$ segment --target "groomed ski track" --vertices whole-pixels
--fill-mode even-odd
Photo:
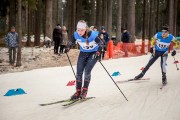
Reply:
[[[96,97],[96,99],[92,99],[69,107],[63,107],[61,103],[43,107],[38,105],[41,104],[61,100],[69,98],[75,91],[75,86],[65,86],[69,81],[74,80],[74,76],[70,66],[39,69],[23,72],[15,73],[11,73],[0,75],[0,120],[180,120],[180,71],[177,71],[173,57],[169,54],[167,62],[167,76],[168,84],[160,91],[161,83],[161,77],[160,58],[155,62],[146,74],[145,77],[150,78],[150,80],[144,81],[135,81],[124,84],[118,84],[118,85],[129,101],[126,101],[122,94],[119,91],[103,68],[98,62],[92,72],[92,76],[88,94],[89,97]],[[121,75],[112,78],[117,81],[133,78],[142,71],[140,69],[146,65],[151,55],[144,55],[144,56],[125,58],[105,60],[101,61],[111,75],[114,71],[119,71]],[[17,88],[21,88],[28,94],[7,97],[3,96],[9,89],[14,89]],[[180,55],[178,52],[175,58],[180,61]],[[73,66],[75,70],[76,72],[76,66]]]

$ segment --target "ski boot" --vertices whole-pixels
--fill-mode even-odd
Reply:
[[[135,76],[134,80],[135,79],[136,80],[141,78],[145,75],[144,74],[142,71],[139,75]]]
[[[81,94],[81,89],[77,89],[75,93],[71,96],[70,100],[73,100],[71,101],[79,99]]]
[[[80,99],[85,99],[87,94],[88,88],[83,88],[83,89],[80,95]]]
[[[162,84],[164,85],[168,84],[167,83],[166,73],[162,73]]]

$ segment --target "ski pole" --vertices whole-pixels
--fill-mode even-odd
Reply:
[[[128,100],[124,94],[116,83],[111,76],[107,70],[104,66],[101,61],[99,61],[102,66],[109,76],[116,86],[122,94],[127,101],[128,101]]]
[[[76,76],[73,68],[69,57],[67,53],[66,54],[68,59],[73,72],[76,79]]]
[[[176,65],[177,70],[179,70],[178,65],[177,67],[177,63],[175,63],[176,61],[174,56],[173,55],[174,61],[174,62]]]

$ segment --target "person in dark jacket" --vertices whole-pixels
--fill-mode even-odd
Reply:
[[[130,36],[128,31],[126,30],[128,29],[123,28],[122,31],[121,41],[123,42],[123,49],[125,53],[124,57],[128,57],[128,45],[130,44],[128,44],[130,41]]]
[[[110,39],[109,40],[109,36],[107,32],[106,31],[105,27],[103,26],[101,26],[101,32],[100,30],[99,34],[103,34],[103,38],[105,42],[103,48],[102,58],[104,58],[104,56],[107,50],[107,46]]]
[[[6,39],[6,43],[9,48],[9,61],[10,65],[14,65],[16,58],[16,50],[18,46],[18,33],[16,31],[14,25],[13,27],[12,25],[11,30],[7,35]]]
[[[109,41],[110,40],[109,37],[108,32],[107,34],[106,30],[104,26],[101,26],[101,30],[102,31],[99,33],[104,35],[104,39],[106,43],[106,45]]]
[[[99,60],[101,61],[101,59],[105,59],[104,58],[106,47],[107,46],[105,40],[104,39],[104,35],[101,33],[99,33],[97,38],[95,38],[99,40],[97,41],[100,41],[102,46],[101,52]]]
[[[54,47],[54,54],[58,54],[58,50],[61,42],[62,42],[62,33],[61,28],[59,24],[57,24],[57,25],[53,31],[53,35]]]

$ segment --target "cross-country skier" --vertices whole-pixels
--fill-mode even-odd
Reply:
[[[178,48],[179,44],[179,43],[173,35],[169,34],[168,27],[167,25],[166,25],[162,27],[162,31],[157,33],[158,34],[155,34],[151,40],[151,46],[150,51],[152,54],[152,55],[148,63],[144,69],[139,75],[135,76],[134,80],[135,79],[139,79],[143,77],[151,65],[160,57],[161,57],[161,63],[162,79],[162,84],[165,85],[167,84],[166,71],[166,62],[168,55],[168,50],[171,42],[174,42],[175,44],[174,49],[171,54],[173,56],[177,55],[176,54],[176,49]]]
[[[94,32],[89,30],[89,29],[86,22],[84,20],[80,20],[77,24],[77,29],[74,33],[73,38],[68,44],[66,50],[65,48],[65,53],[67,53],[72,46],[76,43],[78,43],[80,47],[80,52],[77,63],[76,83],[76,92],[71,96],[71,100],[79,99],[84,99],[86,96],[88,91],[88,87],[91,79],[91,71],[99,58],[100,52],[102,48],[101,43],[99,39],[97,39],[97,34]],[[82,77],[84,71],[84,81]],[[83,82],[83,86],[82,88],[82,84]]]

